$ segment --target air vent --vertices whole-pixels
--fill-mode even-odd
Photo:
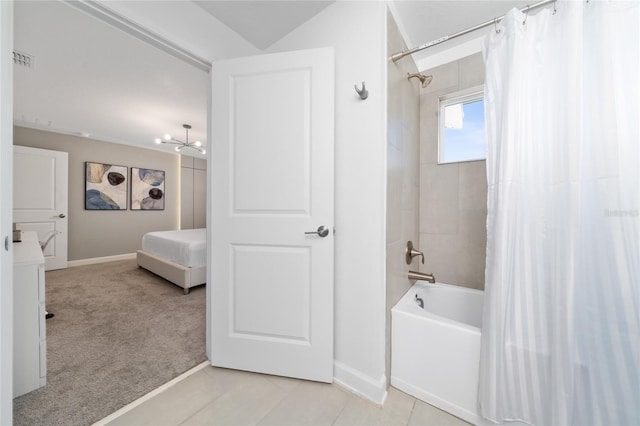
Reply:
[[[30,69],[34,68],[35,62],[35,58],[31,55],[13,50],[13,58],[14,64],[25,67]]]

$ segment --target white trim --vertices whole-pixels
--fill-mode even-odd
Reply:
[[[483,32],[476,37],[468,41],[455,45],[453,45],[449,48],[438,53],[434,53],[422,59],[417,59],[415,60],[418,70],[425,71],[447,63],[455,61],[482,51],[482,44],[487,33]]]
[[[109,256],[93,258],[84,259],[69,261],[68,263],[68,267],[84,266],[87,265],[104,263],[123,260],[136,259],[136,253],[129,253],[125,254]]]
[[[147,149],[180,156],[181,154],[176,153],[173,149],[169,150],[165,149],[154,143],[146,145],[140,144],[139,140],[124,140],[93,133],[88,139],[128,146],[143,149]],[[54,133],[79,137],[78,131],[70,129],[30,122],[16,118],[13,118],[13,125],[26,128],[50,132]]]
[[[479,100],[484,98],[484,85],[482,84],[472,87],[471,87],[457,91],[444,94],[439,97],[439,101],[440,105],[450,105],[456,103],[462,103],[471,102],[475,100]]]
[[[14,27],[13,20],[14,9],[13,2],[0,1],[0,413],[0,424],[9,425],[13,423],[13,250],[11,246],[10,232],[12,220],[13,202],[13,153],[13,128],[12,124],[13,110],[13,63],[11,54],[14,40],[13,31]],[[5,250],[5,240],[8,247]]]
[[[65,3],[123,31],[188,63],[195,66],[200,69],[207,72],[211,69],[211,63],[206,60],[179,46],[168,39],[141,26],[122,15],[94,0],[84,0],[76,1],[64,0]]]
[[[166,383],[141,397],[104,418],[94,423],[92,426],[103,426],[107,424],[156,396],[195,373],[210,365],[210,361],[205,361]]]
[[[386,376],[382,375],[380,379],[376,380],[359,371],[348,366],[338,361],[334,361],[334,382],[355,394],[371,401],[377,404],[382,405],[386,399],[387,393],[387,383]]]
[[[402,38],[406,46],[410,46],[416,45],[415,41],[410,37],[403,20],[402,21],[401,16],[397,9],[396,3],[392,1],[387,3],[387,7],[393,18],[399,31]],[[415,59],[410,54],[409,56],[415,65]]]

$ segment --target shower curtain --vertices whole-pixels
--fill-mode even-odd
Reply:
[[[486,72],[485,103],[487,150],[488,205],[485,299],[480,371],[479,410],[484,417],[498,423],[511,420],[537,425],[640,425],[640,236],[639,29],[639,1],[589,1],[558,2],[555,14],[553,4],[530,16],[513,9],[485,40],[484,53]]]

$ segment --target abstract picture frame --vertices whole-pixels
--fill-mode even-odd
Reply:
[[[85,210],[126,210],[128,197],[128,166],[113,165],[106,163],[91,162],[87,161],[85,164]]]
[[[130,181],[131,197],[130,210],[165,210],[165,171],[138,167],[131,167],[131,177]]]

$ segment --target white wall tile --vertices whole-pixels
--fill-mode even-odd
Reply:
[[[429,273],[433,273],[437,281],[449,284],[457,284],[459,280],[458,271],[461,258],[460,251],[460,239],[458,235],[434,234],[430,234],[420,233],[420,249],[425,253],[425,264],[420,266],[420,271]]]
[[[484,84],[484,63],[482,53],[477,53],[464,58],[463,58],[458,61],[459,65],[459,87],[463,88],[472,87]]]
[[[435,164],[421,165],[420,204],[420,232],[435,234],[456,234],[458,230],[458,219],[457,215],[458,209],[459,168],[458,164],[439,165]]]
[[[452,91],[457,90],[459,72],[458,65],[459,67],[458,61],[456,61],[428,70],[421,72],[426,75],[430,75],[433,77],[431,82],[426,88],[422,89],[422,94],[428,94],[433,92],[445,90]]]
[[[420,215],[419,219],[420,235],[420,248],[428,259],[425,271],[434,273],[438,281],[464,286],[483,289],[486,243],[486,196],[487,190],[485,161],[478,161],[438,165],[438,99],[442,95],[482,84],[484,80],[484,66],[481,54],[476,54],[422,73],[433,75],[433,82],[421,93],[420,114]]]
[[[471,162],[460,163],[459,194],[459,208],[462,210],[476,210],[481,209],[486,212],[487,200],[486,161],[473,161]]]

